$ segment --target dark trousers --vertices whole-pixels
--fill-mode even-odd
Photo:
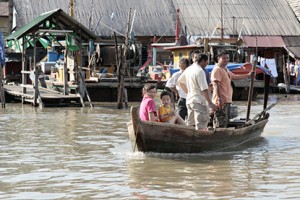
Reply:
[[[231,104],[229,103],[225,103],[223,109],[217,109],[214,114],[213,125],[214,128],[220,127],[221,128],[227,128],[228,126],[229,121],[230,117],[230,110]]]
[[[181,117],[184,121],[185,120],[187,116],[187,110],[186,103],[186,99],[180,97],[177,103],[177,107],[178,113]]]

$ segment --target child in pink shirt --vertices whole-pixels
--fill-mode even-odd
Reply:
[[[158,118],[155,104],[154,99],[157,91],[156,90],[156,86],[153,84],[147,83],[143,88],[143,97],[142,101],[140,105],[139,115],[141,120],[144,121],[159,121],[159,118]]]

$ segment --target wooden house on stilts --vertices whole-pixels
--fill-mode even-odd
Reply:
[[[84,0],[68,1],[58,0],[54,1],[42,0],[12,0],[12,6],[18,13],[14,15],[16,22],[13,27],[20,30],[24,26],[43,13],[59,7],[67,13],[72,4],[74,8],[74,18],[87,27],[89,31],[97,36],[94,42],[100,45],[100,54],[101,64],[98,68],[107,68],[108,72],[116,74],[118,63],[116,63],[115,52],[114,32],[117,33],[117,41],[120,46],[124,43],[127,21],[127,15],[130,8],[134,14],[130,31],[130,40],[134,40],[135,45],[129,50],[135,53],[127,55],[134,55],[126,61],[133,61],[129,66],[128,70],[134,72],[132,78],[125,84],[128,94],[128,101],[137,101],[141,99],[141,87],[144,82],[135,73],[144,65],[153,66],[152,58],[154,38],[156,43],[171,43],[175,41],[176,10],[180,9],[180,39],[179,44],[185,42],[199,46],[208,46],[207,51],[214,53],[214,47],[218,47],[220,43],[224,45],[231,45],[242,58],[243,62],[249,62],[251,57],[257,53],[262,60],[272,59],[272,71],[278,72],[274,79],[275,85],[284,81],[284,72],[287,63],[300,59],[300,16],[298,0],[276,0],[272,1],[250,0],[233,1],[227,0],[210,1],[198,0],[167,0],[163,1],[157,0],[146,1],[142,0],[127,0],[121,1],[117,0],[105,1],[107,0],[89,1]],[[100,76],[97,82],[87,81],[87,89],[93,101],[117,101],[117,77],[112,78]],[[163,51],[161,47],[156,58],[157,64],[164,65],[174,65],[172,52]],[[88,66],[87,62],[83,62],[83,68]],[[179,56],[183,52],[178,52]]]
[[[10,95],[19,96],[23,102],[31,102],[33,106],[42,105],[49,105],[76,102],[80,102],[84,107],[84,100],[87,93],[83,78],[83,45],[96,38],[93,32],[92,32],[72,17],[67,14],[61,9],[55,9],[55,10],[44,13],[39,16],[4,39],[9,44],[17,46],[22,53],[22,83],[20,87],[16,86],[7,86],[7,91]],[[57,70],[57,74],[53,73],[62,82],[60,91],[56,92],[49,90],[43,76],[39,71],[45,72],[54,69],[46,62],[39,64],[37,58],[39,54],[39,47],[43,46],[48,49],[46,58],[48,62],[54,61],[52,65],[57,64],[58,57],[60,57],[60,66]],[[27,51],[31,51],[32,56],[28,56]]]

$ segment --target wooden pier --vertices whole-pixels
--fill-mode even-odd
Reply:
[[[59,92],[54,91],[46,88],[39,87],[39,95],[38,102],[39,106],[46,107],[51,107],[72,106],[82,106],[80,96],[79,94],[73,94],[65,95]],[[24,103],[28,103],[33,104],[34,100],[34,88],[32,87],[26,87],[26,94],[23,94],[22,91],[23,87],[20,85],[4,85],[4,88],[6,97],[6,101],[23,101]]]

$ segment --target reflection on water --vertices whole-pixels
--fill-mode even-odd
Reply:
[[[272,102],[281,101],[270,112],[271,116],[262,137],[241,146],[232,148],[222,152],[211,152],[199,154],[161,154],[151,153],[147,154],[131,152],[126,126],[129,116],[129,110],[118,110],[109,105],[99,106],[93,109],[89,108],[52,108],[40,109],[18,104],[8,104],[6,110],[0,110],[0,199],[300,199],[300,175],[298,171],[300,150],[300,138],[298,134],[300,105],[298,105],[299,96],[283,96],[275,95],[270,97]],[[262,100],[258,99],[253,105],[251,112],[252,116],[263,109],[261,105]],[[245,102],[237,102],[241,116],[245,114],[247,106]]]

